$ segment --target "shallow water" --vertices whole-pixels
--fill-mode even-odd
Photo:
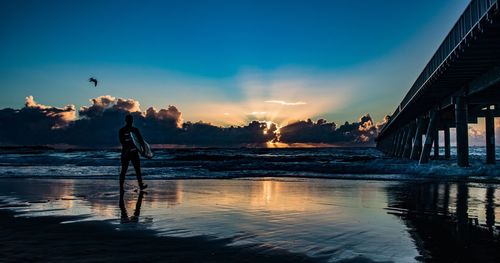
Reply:
[[[209,236],[213,238],[230,238],[233,245],[257,246],[269,249],[284,249],[314,257],[327,257],[331,262],[355,258],[376,261],[391,261],[395,262],[477,260],[484,261],[500,259],[498,232],[500,224],[500,192],[498,185],[490,184],[426,182],[389,182],[312,179],[284,179],[275,178],[253,179],[242,178],[229,180],[163,180],[149,181],[150,187],[144,196],[134,192],[134,182],[128,182],[122,205],[115,180],[0,179],[0,200],[8,204],[3,206],[21,212],[23,216],[62,215],[80,215],[82,220],[105,220],[114,224],[117,229],[154,229],[159,235],[174,236]]]

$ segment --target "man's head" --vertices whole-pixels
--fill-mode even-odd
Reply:
[[[132,126],[133,120],[133,116],[129,114],[127,116],[126,114],[125,121],[128,126]]]

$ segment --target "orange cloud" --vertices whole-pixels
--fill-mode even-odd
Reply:
[[[25,98],[25,104],[26,108],[37,109],[46,116],[54,120],[55,124],[51,127],[54,129],[57,129],[65,127],[72,121],[76,120],[76,109],[75,105],[69,104],[62,108],[55,107],[51,106],[47,106],[42,104],[37,103],[31,95]]]

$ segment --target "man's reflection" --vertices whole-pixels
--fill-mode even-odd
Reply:
[[[141,191],[140,192],[138,198],[136,202],[135,210],[133,216],[128,217],[128,213],[125,204],[124,197],[124,193],[122,190],[120,193],[120,198],[119,205],[121,212],[121,223],[128,223],[132,222],[134,223],[138,222],[139,219],[142,202],[145,192]]]

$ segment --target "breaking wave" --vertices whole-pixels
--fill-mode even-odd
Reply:
[[[484,165],[484,147],[472,147],[470,152],[472,165],[468,168],[458,168],[453,160],[433,160],[429,165],[419,165],[414,161],[394,159],[385,156],[374,148],[288,148],[283,149],[249,148],[157,149],[153,160],[142,159],[143,172],[146,178],[154,179],[227,178],[256,177],[296,177],[389,180],[418,180],[424,178],[455,180],[475,180],[495,182],[500,173],[497,165]],[[119,150],[60,150],[49,148],[2,148],[0,152],[0,177],[53,178],[85,178],[116,179],[119,172],[120,154]]]

